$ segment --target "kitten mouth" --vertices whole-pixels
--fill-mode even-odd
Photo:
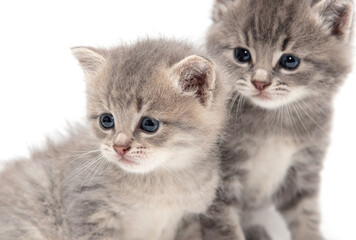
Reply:
[[[140,164],[129,157],[121,157],[121,159],[119,159],[119,161],[127,165],[136,165]]]
[[[270,95],[264,92],[260,92],[252,96],[255,98],[266,100],[270,100],[273,99],[269,96]]]

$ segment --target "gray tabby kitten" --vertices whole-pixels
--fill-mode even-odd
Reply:
[[[232,91],[231,105],[232,111],[226,138],[221,147],[222,157],[223,185],[218,198],[210,212],[210,218],[203,219],[206,239],[270,239],[264,228],[251,223],[251,214],[255,210],[267,207],[273,204],[287,222],[293,240],[317,240],[322,238],[319,228],[320,217],[318,210],[319,175],[322,168],[322,162],[328,146],[332,114],[332,101],[335,94],[349,72],[351,63],[350,40],[353,10],[351,1],[344,0],[216,0],[213,18],[214,22],[209,31],[207,38],[207,48],[209,53],[223,71]]]
[[[33,152],[30,159],[18,159],[8,164],[0,174],[0,240],[57,240],[118,239],[123,240],[156,239],[167,240],[175,238],[176,231],[183,218],[204,212],[214,199],[219,177],[219,165],[216,142],[225,119],[225,93],[220,83],[215,81],[216,75],[212,63],[205,58],[197,56],[198,52],[185,42],[162,40],[143,40],[131,46],[123,46],[110,49],[98,49],[82,47],[74,48],[73,53],[79,61],[85,73],[87,86],[87,99],[88,123],[84,126],[77,125],[71,129],[65,140],[60,143],[48,142],[46,149]]]

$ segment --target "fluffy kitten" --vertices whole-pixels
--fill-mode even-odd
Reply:
[[[30,159],[18,159],[8,164],[0,174],[0,239],[8,240],[73,239],[118,239],[122,240],[155,239],[167,240],[174,239],[176,231],[182,219],[190,215],[204,212],[214,199],[219,177],[219,165],[216,148],[217,139],[225,118],[225,93],[220,83],[215,80],[216,76],[212,63],[205,58],[197,56],[198,52],[185,42],[162,40],[143,40],[131,46],[125,46],[109,49],[98,49],[82,47],[74,48],[73,53],[79,61],[85,73],[87,86],[87,99],[88,121],[85,126],[74,126],[62,144],[49,142],[46,148],[32,153]]]
[[[204,220],[206,237],[213,239],[270,239],[261,226],[255,226],[250,222],[250,214],[255,210],[274,204],[286,221],[294,240],[317,240],[322,238],[319,228],[320,217],[318,211],[319,174],[322,168],[322,163],[329,141],[330,124],[332,115],[332,98],[350,70],[351,60],[350,34],[352,21],[352,2],[346,0],[216,0],[213,18],[214,22],[209,31],[207,38],[207,50],[223,71],[232,89],[231,107],[232,111],[226,140],[221,147],[223,159],[222,167],[224,184],[215,205],[211,210],[211,218]]]

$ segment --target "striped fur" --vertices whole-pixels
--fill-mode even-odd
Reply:
[[[205,219],[207,239],[269,239],[260,227],[250,225],[248,217],[253,210],[275,205],[288,224],[293,240],[312,240],[323,239],[319,230],[318,196],[320,179],[319,175],[328,145],[332,114],[332,99],[350,70],[351,46],[352,2],[346,0],[216,0],[213,16],[214,21],[207,36],[207,50],[224,74],[224,78],[232,90],[230,103],[231,113],[226,138],[221,147],[223,178],[223,186],[209,217]],[[281,68],[279,60],[283,54],[293,54],[301,59],[300,66],[293,72]],[[234,48],[246,48],[251,54],[252,62],[243,64],[234,59]],[[252,83],[253,80],[269,82],[271,85],[265,90],[268,94],[268,99],[260,99]]]
[[[9,163],[0,174],[0,240],[108,240],[112,239],[129,240],[165,240],[174,239],[178,228],[185,228],[187,223],[195,222],[198,214],[204,212],[214,199],[219,179],[219,159],[217,155],[217,142],[225,117],[225,92],[220,83],[215,83],[215,73],[212,64],[190,45],[184,42],[164,39],[152,40],[146,39],[131,45],[117,47],[110,49],[98,49],[82,47],[72,49],[84,70],[87,84],[88,112],[88,120],[86,124],[73,126],[63,141],[56,143],[49,141],[46,148],[32,153],[30,159],[17,159]],[[113,144],[124,144],[128,140],[131,147],[128,154],[140,164],[137,168],[121,164],[113,149]],[[140,118],[147,116],[160,120],[159,130],[155,133],[145,133],[140,128]],[[115,119],[115,127],[108,130],[102,129],[99,120],[102,113],[111,113]],[[189,88],[180,86],[179,81],[189,84]]]

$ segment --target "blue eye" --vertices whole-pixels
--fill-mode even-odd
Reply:
[[[234,51],[235,58],[238,62],[247,63],[245,62],[250,62],[251,60],[251,55],[249,51],[245,49],[241,48],[236,48]]]
[[[285,69],[290,70],[294,70],[298,67],[300,63],[300,59],[292,55],[283,55],[280,60],[280,65]]]
[[[100,121],[101,125],[104,129],[108,129],[113,128],[115,124],[113,115],[112,114],[108,114],[106,113],[107,114],[102,114],[100,117]]]
[[[143,119],[142,117],[140,128],[145,131],[151,133],[156,132],[159,126],[159,121],[155,119],[146,117],[144,117]]]

